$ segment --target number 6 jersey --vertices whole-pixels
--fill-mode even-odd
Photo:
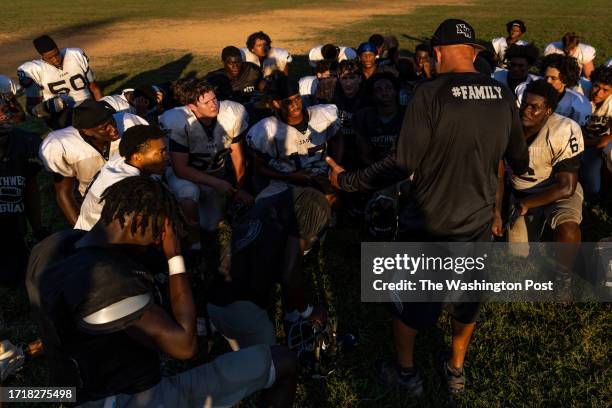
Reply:
[[[538,193],[554,184],[554,172],[579,172],[579,155],[584,151],[584,143],[581,129],[577,122],[554,112],[529,146],[529,167],[526,173],[520,176],[512,175],[512,184],[515,190],[528,193]]]
[[[21,65],[17,71],[18,76],[21,86],[27,89],[26,96],[34,98],[42,96],[43,100],[47,100],[59,95],[66,105],[71,108],[83,101],[91,97],[88,84],[95,81],[95,76],[89,65],[88,56],[79,48],[66,48],[59,51],[62,58],[62,67],[58,68],[40,59],[27,62]]]

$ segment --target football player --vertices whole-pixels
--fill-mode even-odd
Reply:
[[[146,119],[149,123],[153,124],[157,123],[158,116],[163,112],[162,101],[163,97],[163,93],[157,86],[144,86],[133,89],[129,88],[123,90],[120,94],[108,95],[101,98],[100,101],[105,103],[111,109],[115,112],[126,112],[131,113]]]
[[[317,62],[313,70],[314,75],[301,77],[299,81],[299,91],[307,107],[316,103],[316,91],[320,80],[331,77],[336,65],[334,61],[326,60],[325,59]]]
[[[547,82],[551,84],[556,89],[560,96],[560,99],[555,111],[557,113],[575,120],[578,124],[582,126],[586,124],[587,117],[592,114],[592,108],[588,99],[571,88],[578,84],[579,76],[579,68],[575,58],[556,54],[547,55],[542,61],[541,67],[541,74]]]
[[[255,151],[255,172],[271,182],[258,196],[258,199],[279,193],[292,185],[315,188],[324,193],[331,204],[335,201],[335,194],[327,178],[328,167],[324,159],[328,143],[332,141],[339,129],[339,124],[336,105],[316,105],[303,109],[297,81],[280,75],[269,90],[273,105],[277,111],[277,115],[266,118],[255,124],[247,133],[247,144]]]
[[[318,62],[324,60],[339,62],[346,60],[354,60],[357,56],[356,52],[352,48],[343,46],[338,46],[331,44],[319,45],[311,49],[308,54],[309,60],[309,65],[313,68],[315,68]]]
[[[205,78],[209,81],[214,83],[221,82],[216,79],[217,76],[221,76],[227,79],[226,83],[229,85],[228,89],[216,91],[223,92],[229,100],[244,104],[249,102],[256,91],[263,92],[265,85],[260,68],[256,65],[250,62],[243,62],[241,53],[239,49],[233,46],[229,46],[222,49],[221,57],[223,64],[223,68],[208,73]]]
[[[505,57],[508,69],[499,69],[493,73],[493,78],[509,87],[512,92],[516,95],[520,95],[528,83],[539,78],[537,76],[529,73],[530,68],[534,65],[538,58],[539,52],[538,48],[530,44],[524,45],[514,44],[509,47],[505,53]]]
[[[102,194],[108,187],[125,178],[133,176],[140,176],[163,175],[169,163],[169,158],[166,147],[165,134],[158,127],[149,125],[135,125],[126,130],[119,143],[118,155],[106,162],[88,188],[86,195],[80,209],[80,213],[74,228],[89,231],[98,221],[103,208]]]
[[[246,44],[247,48],[241,48],[242,60],[246,62],[250,62],[258,66],[262,70],[264,77],[268,77],[275,71],[280,71],[288,75],[289,64],[292,62],[292,57],[288,51],[281,48],[271,47],[272,42],[270,38],[266,33],[261,31],[250,34],[247,39]]]
[[[79,208],[88,186],[103,165],[117,152],[121,135],[130,127],[139,124],[148,124],[145,120],[133,114],[122,112],[113,114],[102,102],[87,100],[74,108],[72,125],[49,133],[40,146],[39,155],[46,169],[54,174],[54,184],[57,202],[71,226],[74,226],[79,215]],[[78,199],[75,195],[75,189],[78,190]]]
[[[544,57],[553,54],[559,54],[573,57],[577,60],[580,70],[580,71],[585,78],[589,78],[594,69],[594,62],[596,55],[596,49],[590,45],[580,42],[580,38],[575,32],[566,32],[560,41],[552,42],[547,45],[544,51]]]
[[[45,119],[46,123],[53,129],[59,129],[70,125],[72,109],[86,99],[93,98],[97,100],[102,97],[102,93],[95,81],[95,76],[89,65],[89,60],[87,56],[80,48],[67,48],[59,49],[53,39],[46,34],[33,40],[34,46],[42,58],[22,64],[17,71],[20,84],[26,91],[26,109],[35,116]]]
[[[506,68],[505,54],[508,47],[515,44],[518,45],[527,45],[529,42],[519,39],[526,31],[526,26],[524,22],[518,19],[510,21],[506,24],[506,28],[508,35],[507,37],[498,37],[491,40],[498,66]]]
[[[231,101],[218,101],[213,87],[208,81],[187,78],[177,81],[173,89],[174,95],[184,105],[167,111],[159,117],[160,126],[169,136],[169,151],[172,165],[166,173],[169,186],[178,198],[187,219],[192,250],[199,251],[200,247],[200,227],[207,231],[214,231],[224,216],[228,204],[233,200],[247,204],[252,203],[252,197],[244,189],[246,166],[242,148],[242,137],[248,126],[248,114],[241,104]]]
[[[261,345],[222,355],[209,362],[169,377],[161,374],[160,354],[165,354],[175,359],[186,360],[195,356],[198,347],[195,305],[178,238],[182,224],[179,207],[174,197],[164,184],[146,176],[127,177],[109,187],[102,197],[105,202],[100,221],[90,232],[71,230],[52,235],[35,249],[28,273],[28,292],[34,317],[38,324],[52,378],[60,384],[77,387],[76,396],[78,403],[87,406],[145,407],[164,406],[232,406],[256,391],[262,390],[260,405],[268,407],[292,407],[297,379],[295,357],[285,347]],[[171,308],[160,306],[150,264],[146,250],[161,247],[167,266],[166,282]],[[59,261],[54,260],[64,247],[76,247],[72,255]]]

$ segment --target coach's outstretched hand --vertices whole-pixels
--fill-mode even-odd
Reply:
[[[338,178],[339,174],[345,172],[345,169],[336,163],[331,157],[327,156],[326,157],[325,159],[326,161],[330,167],[329,174],[328,176],[331,183],[333,187],[340,189],[340,187],[338,183]]]

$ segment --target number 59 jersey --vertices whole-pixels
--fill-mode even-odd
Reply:
[[[66,105],[71,108],[91,96],[88,85],[95,80],[95,76],[89,65],[89,59],[81,49],[75,48],[66,48],[59,51],[62,58],[62,67],[58,68],[40,59],[27,62],[21,65],[17,71],[19,81],[22,87],[26,89],[26,96],[35,98],[42,96],[43,100],[47,100],[59,95]]]
[[[529,167],[528,172],[520,176],[512,175],[512,184],[515,190],[528,193],[538,193],[550,186],[555,182],[554,178],[555,172],[565,171],[570,172],[579,172],[579,156],[584,150],[584,143],[581,129],[576,121],[554,113],[549,118],[546,123],[529,146]]]

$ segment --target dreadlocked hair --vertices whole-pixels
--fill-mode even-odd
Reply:
[[[152,231],[154,240],[160,238],[164,229],[164,221],[168,219],[168,224],[175,230],[177,235],[181,236],[184,218],[177,201],[166,185],[149,177],[141,176],[135,176],[126,178],[112,185],[105,190],[101,198],[104,204],[100,219],[107,226],[115,220],[119,220],[121,227],[125,229],[127,216],[131,216],[130,230],[134,235],[139,229],[143,235],[151,222]],[[133,215],[140,215],[139,218]]]

